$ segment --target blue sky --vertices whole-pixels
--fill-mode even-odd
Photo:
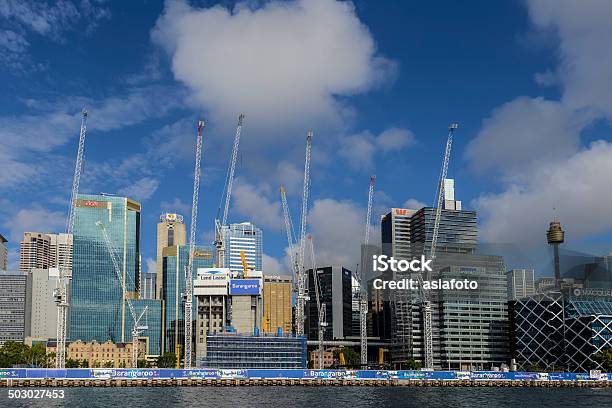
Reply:
[[[310,226],[320,262],[354,264],[363,232],[369,175],[377,175],[373,223],[390,207],[432,205],[449,122],[459,122],[449,170],[465,208],[478,210],[482,241],[542,249],[547,224],[556,213],[567,228],[567,246],[598,254],[611,252],[612,152],[609,123],[612,116],[612,27],[612,3],[605,1],[536,0],[491,2],[415,1],[338,2],[329,0],[267,2],[107,1],[4,1],[0,1],[0,232],[10,240],[11,266],[17,267],[18,243],[24,231],[61,231],[65,222],[82,106],[90,110],[81,192],[125,194],[142,202],[142,255],[145,268],[150,267],[155,251],[155,225],[161,211],[176,211],[188,217],[191,194],[195,124],[201,117],[207,121],[198,236],[201,243],[211,243],[213,222],[220,201],[237,115],[242,112],[246,115],[230,217],[231,222],[250,220],[264,229],[265,268],[273,272],[285,270],[285,247],[278,186],[286,185],[294,221],[298,222],[305,136],[308,129],[314,129]]]

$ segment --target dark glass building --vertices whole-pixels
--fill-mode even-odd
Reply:
[[[342,339],[352,335],[352,272],[344,267],[331,267],[326,267],[318,268],[316,273],[318,277],[320,290],[320,300],[322,305],[325,304],[326,310],[326,319],[327,325],[324,336],[325,340]],[[308,277],[308,291],[310,299],[306,304],[306,313],[305,330],[309,340],[318,340],[318,313],[315,289],[314,276],[311,269],[307,271]]]

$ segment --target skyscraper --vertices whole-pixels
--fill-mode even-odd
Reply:
[[[9,341],[15,341],[20,342],[24,340],[25,318],[26,278],[26,274],[22,272],[10,271],[0,271],[0,346]]]
[[[291,333],[292,329],[292,297],[293,291],[291,278],[287,276],[277,276],[265,275],[263,282],[263,319],[262,323],[264,332],[274,333],[281,329],[283,333]]]
[[[183,215],[172,213],[164,213],[160,215],[160,220],[157,226],[157,250],[156,269],[157,273],[156,280],[155,299],[162,299],[161,295],[163,283],[162,266],[163,249],[167,247],[182,245],[186,245],[186,227],[183,221]]]
[[[185,269],[189,256],[189,247],[185,245],[172,245],[174,246],[165,247],[162,252],[162,285],[157,286],[162,288],[161,298],[164,302],[164,310],[162,318],[163,335],[162,338],[162,345],[164,352],[177,352],[177,345],[183,346],[184,340],[184,312],[182,295],[185,290]],[[195,277],[198,268],[209,268],[213,266],[213,252],[212,248],[201,246],[194,247],[193,276]]]
[[[8,250],[6,244],[8,242],[6,238],[0,234],[0,270],[6,270],[7,268]]]
[[[262,230],[248,222],[245,222],[223,227],[222,232],[225,247],[224,262],[224,267],[229,268],[233,272],[239,273],[243,271],[242,262],[240,252],[244,251],[248,265],[256,271],[262,271]]]
[[[513,269],[507,272],[508,296],[508,300],[515,300],[523,297],[532,296],[535,292],[534,269]]]
[[[502,257],[476,254],[477,234],[476,212],[463,210],[460,201],[455,200],[454,181],[448,178],[444,183],[445,191],[441,214],[436,252],[431,279],[477,280],[479,287],[477,291],[457,290],[436,290],[429,293],[432,309],[432,323],[434,362],[435,367],[461,369],[486,368],[508,362],[508,341],[507,286]],[[372,293],[373,320],[376,334],[391,340],[391,361],[397,363],[413,358],[419,360],[423,358],[423,325],[421,307],[416,291],[387,291]],[[383,253],[398,259],[411,259],[430,254],[436,212],[436,208],[426,207],[417,210],[395,209],[381,219]],[[407,278],[417,279],[416,273],[386,272],[383,279],[392,280]]]
[[[134,323],[126,300],[130,297],[138,315],[147,306],[146,320],[150,329],[141,334],[141,338],[146,338],[150,354],[159,354],[161,329],[160,325],[161,301],[139,299],[140,281],[140,204],[128,198],[103,195],[78,195],[75,206],[73,267],[70,316],[68,335],[70,340],[75,340],[104,342],[108,340],[122,343],[131,341],[131,332]],[[118,259],[121,277],[126,287],[125,294],[122,289],[122,284],[116,275],[111,256],[108,251],[100,227],[95,224],[100,221],[106,230],[112,247]]]
[[[346,268],[334,267],[330,266],[317,268],[316,274],[318,278],[318,285],[320,289],[320,301],[322,305],[325,304],[326,311],[325,318],[327,325],[324,335],[325,340],[344,339],[345,337],[353,335],[352,328],[352,272]],[[308,277],[308,288],[310,299],[306,304],[305,311],[306,316],[305,331],[309,340],[318,340],[318,326],[319,316],[316,299],[314,276],[312,269],[307,271]]]
[[[68,268],[72,268],[72,251],[73,239],[72,235],[63,233],[58,234],[34,232],[25,232],[20,245],[20,271],[27,272],[34,268],[42,269],[57,268],[60,266],[64,266]]]

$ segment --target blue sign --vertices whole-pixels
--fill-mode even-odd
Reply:
[[[229,295],[260,295],[261,291],[261,284],[259,279],[230,279]]]

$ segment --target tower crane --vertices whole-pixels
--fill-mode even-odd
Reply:
[[[202,132],[204,125],[204,121],[200,120],[197,126],[197,133],[195,163],[193,192],[190,230],[189,253],[188,261],[185,267],[185,291],[184,300],[185,304],[184,317],[185,330],[184,349],[184,369],[191,369],[192,365],[192,340],[193,328],[192,324],[193,314],[193,264],[195,244],[195,237],[197,225],[197,218],[200,180],[201,171]]]
[[[148,329],[147,324],[141,324],[142,319],[146,314],[148,307],[147,305],[140,314],[137,314],[132,301],[131,297],[127,295],[127,290],[125,281],[122,276],[116,254],[109,238],[104,224],[100,221],[96,221],[95,225],[99,227],[104,239],[105,244],[111,258],[113,265],[113,269],[119,282],[120,282],[122,291],[122,299],[126,301],[133,321],[132,334],[132,342],[131,365],[133,368],[137,368],[139,345],[138,336],[144,331]]]
[[[320,284],[318,275],[313,241],[311,235],[308,235],[308,239],[310,248],[312,267],[314,285],[318,315],[318,351],[319,369],[323,369],[324,355],[324,333],[327,326],[326,317],[326,304],[321,302],[320,298],[321,294]]]
[[[59,265],[59,276],[58,285],[54,292],[54,300],[58,307],[57,328],[57,347],[55,367],[60,369],[65,367],[65,352],[67,332],[67,316],[69,304],[68,299],[68,282],[71,278],[72,272],[68,265]],[[69,210],[66,227],[66,233],[71,235],[73,231],[75,212],[74,210],[78,192],[82,168],[88,111],[83,108],[82,113],[78,147],[70,199]]]
[[[299,251],[298,256],[297,294],[296,305],[296,334],[300,336],[304,335],[305,303],[309,298],[306,289],[306,279],[304,258],[305,256],[305,243],[307,223],[308,201],[310,182],[310,170],[311,148],[313,132],[309,131],[306,138],[305,164],[304,171],[303,193],[300,226]]]
[[[360,332],[360,347],[361,367],[367,367],[367,313],[368,307],[365,271],[365,258],[362,262],[361,272],[358,276],[358,282],[360,287],[359,298],[359,310]],[[365,252],[367,250],[369,242],[370,228],[370,224],[372,208],[374,186],[375,176],[371,176],[368,195],[368,200],[363,248]]]
[[[287,239],[288,243],[289,253],[292,271],[296,282],[299,278],[299,268],[298,261],[297,246],[295,242],[295,238],[293,225],[289,210],[286,196],[286,192],[284,186],[280,187],[281,202],[283,211],[284,221]]]
[[[444,196],[444,181],[447,175],[452,145],[454,132],[458,127],[458,123],[452,123],[449,128],[443,161],[440,173],[437,191],[437,201],[431,247],[430,246],[429,258],[434,260],[436,255],[436,250]],[[421,303],[421,309],[424,331],[423,335],[424,343],[424,366],[429,369],[433,369],[433,340],[432,317],[431,303],[428,291],[423,288],[422,276],[419,274],[419,283]],[[429,273],[427,273],[426,280],[430,279]],[[425,252],[425,242],[423,248]]]
[[[217,267],[223,267],[225,250],[225,247],[223,235],[223,229],[227,224],[230,203],[237,157],[244,118],[244,114],[239,114],[232,151],[226,181],[224,206],[221,220],[219,220],[219,215],[215,220],[215,227],[216,237],[215,242]],[[222,209],[220,205],[219,210]]]

